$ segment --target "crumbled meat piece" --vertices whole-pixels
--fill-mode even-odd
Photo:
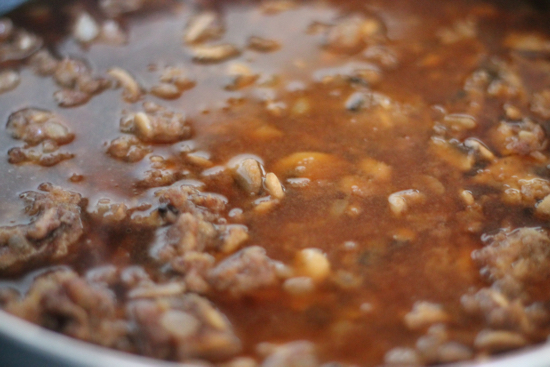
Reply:
[[[203,251],[213,243],[218,237],[218,231],[214,224],[208,221],[204,220],[200,214],[196,215],[189,213],[183,213],[178,218],[176,222],[169,232],[169,238],[173,238],[174,246],[178,254],[183,254],[189,251]]]
[[[25,262],[34,259],[56,259],[67,255],[70,248],[75,245],[83,233],[83,224],[81,218],[82,197],[78,194],[47,184],[40,185],[41,192],[27,192],[21,195],[27,204],[26,214],[33,217],[28,225],[8,226],[0,227],[0,270],[8,270]]]
[[[8,161],[13,164],[16,164],[28,162],[35,163],[46,167],[53,166],[65,160],[73,158],[74,154],[66,152],[62,152],[58,151],[58,146],[54,143],[48,142],[41,143],[37,146],[24,148],[18,147],[11,148],[8,152]]]
[[[532,204],[538,200],[542,199],[547,196],[550,192],[550,183],[548,180],[540,178],[534,178],[530,179],[520,179],[518,182],[520,186],[520,190],[522,198],[522,200],[526,203]]]
[[[60,87],[77,90],[83,93],[86,93],[91,95],[96,94],[109,87],[109,83],[107,79],[93,77],[91,69],[86,63],[80,60],[68,58],[65,58],[58,63],[54,75],[54,79]]]
[[[462,306],[470,314],[483,316],[488,326],[497,329],[515,331],[528,334],[535,330],[537,325],[542,322],[547,321],[548,317],[547,313],[537,304],[526,307],[520,298],[510,298],[493,287],[494,288],[484,288],[473,294],[466,294],[461,299]]]
[[[261,367],[318,367],[319,363],[317,357],[314,344],[308,341],[295,341],[275,347],[274,352],[267,356],[263,363],[262,362]]]
[[[249,294],[254,291],[261,288],[270,287],[278,283],[278,279],[275,262],[267,256],[263,248],[256,246],[251,246],[240,251],[216,265],[209,273],[209,283],[216,289],[220,291],[226,291],[235,296],[239,296]]]
[[[191,134],[191,130],[184,115],[180,113],[174,112],[155,104],[155,107],[146,108],[146,111],[131,114],[123,118],[120,123],[121,131],[135,134],[141,141],[156,143],[172,143],[189,138]]]
[[[535,205],[537,201],[543,199],[546,195],[550,194],[550,184],[548,180],[532,174],[528,168],[524,165],[522,157],[517,155],[511,155],[496,160],[484,169],[479,171],[475,177],[476,182],[496,189],[502,192],[503,202],[510,204],[531,207]]]
[[[74,138],[74,134],[67,128],[65,124],[59,116],[53,113],[38,109],[28,108],[16,112],[10,115],[6,127],[7,130],[14,139],[23,140],[26,144],[22,147],[11,148],[8,152],[10,163],[19,163],[28,161],[38,163],[42,165],[49,166],[56,164],[63,160],[72,158],[74,156],[69,153],[59,152],[59,145],[69,144]]]
[[[130,136],[122,136],[111,141],[107,146],[107,153],[114,158],[124,161],[129,162],[137,162],[141,160],[148,154],[152,151],[150,148],[142,144],[136,137]]]
[[[512,98],[525,95],[525,90],[522,79],[514,68],[501,60],[495,59],[483,68],[473,73],[466,81],[464,89],[473,101],[482,101],[486,96],[505,98]]]
[[[450,336],[446,327],[442,324],[436,324],[429,328],[427,334],[419,338],[416,343],[416,351],[424,363],[447,363],[460,361],[470,359],[473,354],[470,348],[460,343],[454,341],[450,341]]]
[[[535,228],[521,228],[512,231],[508,230],[502,230],[494,236],[486,236],[484,239],[486,246],[479,250],[474,251],[472,255],[475,261],[479,263],[482,267],[482,273],[492,280],[499,280],[506,278],[525,284],[532,282],[540,281],[547,278],[550,274],[550,239],[545,231]]]
[[[235,252],[242,244],[248,240],[249,236],[247,227],[243,225],[226,225],[224,231],[221,236],[221,242],[217,248],[222,252],[228,254]]]
[[[218,219],[220,213],[226,209],[226,200],[221,196],[202,192],[191,186],[182,185],[160,190],[156,193],[159,198],[160,203],[166,205],[170,205],[178,212],[183,213],[202,214],[206,220],[212,222]]]
[[[241,343],[234,333],[228,320],[204,298],[194,294],[187,294],[179,297],[159,298],[152,300],[139,300],[128,303],[128,312],[131,318],[137,324],[133,335],[144,354],[152,357],[182,361],[192,358],[200,358],[221,359],[233,356],[241,350]]]
[[[91,211],[91,214],[98,219],[102,220],[104,224],[108,222],[113,223],[119,223],[127,219],[129,214],[128,212],[128,208],[125,204],[121,203],[113,203],[108,199],[100,199],[97,204],[95,210]]]
[[[6,128],[13,138],[23,141],[32,146],[36,145],[46,140],[50,140],[60,145],[67,144],[71,142],[74,138],[74,134],[67,128],[61,118],[55,114],[47,111],[30,108],[18,111],[10,115],[7,123]]]
[[[136,186],[142,188],[149,188],[170,186],[177,181],[182,178],[180,172],[168,169],[159,168],[159,169],[154,168],[154,169],[147,170],[142,174],[142,178],[136,182]]]
[[[245,226],[220,224],[220,214],[225,210],[226,204],[224,199],[216,195],[203,193],[190,186],[182,186],[169,188],[158,192],[159,200],[164,212],[171,217],[176,216],[169,221],[175,223],[168,229],[166,245],[159,253],[160,259],[169,263],[174,256],[184,256],[190,252],[202,252],[206,250],[214,250],[226,253],[232,253],[244,243],[248,238],[247,230]],[[198,258],[191,256],[187,260],[178,259],[173,265],[181,271],[186,273],[185,261]]]
[[[15,315],[55,331],[83,340],[110,347],[126,349],[127,341],[128,325],[123,320],[117,318],[115,297],[110,291],[93,286],[74,272],[61,270],[40,277],[34,281],[28,293],[22,300],[8,303],[6,310]]]
[[[189,208],[191,212],[182,212],[168,232],[168,239],[169,249],[166,249],[166,256],[170,256],[172,250],[181,255],[191,251],[197,251],[201,252],[208,249],[215,249],[227,253],[233,252],[244,242],[249,238],[245,226],[232,225],[228,226],[215,224],[216,216],[214,213],[208,213],[204,211],[198,211],[194,208]]]
[[[540,125],[528,120],[524,120],[524,121],[517,123],[502,122],[495,132],[494,140],[503,155],[515,154],[522,155],[528,155],[533,152],[541,151],[545,150],[548,144],[544,130]]]
[[[206,293],[210,288],[210,287],[206,279],[209,270],[214,266],[215,258],[211,255],[205,253],[193,251],[189,251],[180,256],[174,258],[171,263],[173,269],[178,272],[184,274],[184,281],[189,291],[199,293]]]

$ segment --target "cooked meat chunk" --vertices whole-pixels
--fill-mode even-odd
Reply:
[[[60,258],[68,254],[69,249],[77,243],[84,230],[81,215],[83,202],[81,195],[47,184],[42,184],[39,192],[27,192],[21,195],[27,205],[26,212],[31,218],[30,224],[24,225],[0,227],[0,270],[8,270],[17,266],[23,265],[30,260],[39,259],[55,259]]]
[[[63,161],[74,157],[73,153],[63,152],[57,151],[57,146],[49,143],[42,143],[38,145],[39,146],[26,148],[18,147],[11,148],[8,152],[8,161],[13,164],[25,163],[26,162],[35,163],[46,167],[53,166]]]
[[[7,123],[6,128],[13,138],[23,141],[31,146],[35,146],[40,143],[49,140],[59,145],[68,144],[74,139],[74,135],[66,126],[65,122],[56,114],[43,110],[31,108],[18,111],[10,115]]]
[[[142,177],[136,182],[136,186],[145,188],[164,187],[171,185],[183,177],[178,171],[162,168],[154,168],[144,172]]]
[[[121,121],[120,126],[122,132],[133,133],[141,140],[145,142],[156,143],[172,143],[183,140],[190,137],[191,131],[184,115],[180,113],[176,113],[158,105],[148,103],[144,104],[145,111],[125,116]]]
[[[216,289],[220,291],[226,291],[235,296],[240,296],[249,294],[256,290],[276,285],[279,281],[276,269],[276,263],[266,255],[265,250],[257,245],[243,249],[216,265],[209,273],[209,283]]]
[[[21,140],[26,143],[23,147],[15,147],[9,150],[8,153],[10,163],[34,162],[46,166],[52,166],[64,160],[72,158],[73,154],[59,151],[59,146],[72,142],[74,138],[74,134],[69,130],[61,117],[48,111],[31,108],[27,108],[16,112],[10,115],[6,127],[7,130],[14,139]]]
[[[174,270],[183,274],[184,274],[184,281],[189,291],[199,293],[205,293],[211,288],[207,280],[208,271],[215,265],[215,258],[210,254],[194,251],[189,251],[175,258],[170,262]]]
[[[513,154],[524,155],[528,155],[534,152],[542,151],[547,147],[548,143],[544,129],[540,125],[528,120],[524,120],[524,121],[517,123],[502,122],[495,133],[495,140],[499,147],[500,152],[505,155]]]
[[[167,245],[161,253],[161,257],[167,260],[176,255],[182,255],[190,251],[219,250],[226,253],[230,253],[237,249],[240,245],[248,239],[248,235],[244,226],[227,225],[219,223],[221,219],[220,215],[226,205],[225,200],[215,194],[205,194],[190,186],[182,186],[165,189],[159,192],[160,200],[164,213],[173,216],[177,215],[172,226],[168,232]]]
[[[488,236],[485,240],[486,246],[483,248],[474,252],[472,257],[483,267],[481,272],[494,281],[509,278],[514,281],[525,284],[545,280],[550,274],[550,239],[545,231],[535,228],[521,228],[513,231],[507,230],[503,230],[493,236]]]
[[[191,186],[182,185],[172,187],[160,190],[157,193],[160,203],[173,208],[176,212],[197,214],[201,214],[209,221],[215,221],[226,208],[226,199],[219,195],[207,193],[201,193],[198,189]]]
[[[128,312],[135,323],[136,327],[133,337],[137,339],[137,343],[146,355],[158,358],[172,359],[183,361],[193,358],[223,359],[233,356],[241,350],[241,342],[235,335],[229,322],[222,313],[212,306],[210,302],[204,298],[194,294],[187,294],[181,297],[159,298],[152,300],[140,300],[131,302],[128,306]]]
[[[520,298],[511,298],[493,288],[484,288],[473,294],[468,294],[463,296],[461,300],[463,307],[468,313],[484,317],[489,327],[501,330],[511,330],[528,334],[534,331],[537,325],[548,320],[548,313],[537,303],[527,307]]]
[[[126,348],[127,343],[126,336],[128,329],[127,323],[118,318],[116,314],[116,301],[114,295],[107,290],[96,287],[87,282],[72,271],[66,270],[60,270],[41,276],[35,280],[26,296],[19,301],[9,302],[6,307],[8,311],[27,320],[48,328],[82,340],[89,341],[102,345],[111,347]]]
[[[143,145],[136,137],[130,136],[122,136],[111,141],[107,146],[107,153],[114,158],[122,160],[128,162],[137,162],[141,160],[149,153],[150,153],[151,149]]]
[[[91,68],[84,61],[68,58],[66,58],[57,63],[53,75],[55,82],[63,89],[53,94],[55,99],[61,107],[71,107],[83,104],[89,100],[93,95],[102,91],[110,86],[110,82],[106,79],[93,76]]]
[[[206,247],[210,247],[213,241],[217,240],[218,234],[216,226],[203,218],[202,214],[194,215],[190,213],[184,213],[178,217],[178,219],[168,235],[176,241],[175,247],[178,254],[183,254],[188,251],[204,251]]]

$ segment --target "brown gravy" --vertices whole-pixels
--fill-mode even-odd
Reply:
[[[61,107],[69,100],[52,97],[56,91],[85,87],[60,85],[55,75],[38,75],[30,59],[0,62],[0,73],[10,69],[20,74],[20,84],[0,95],[1,119],[8,124],[0,136],[2,152],[25,143],[10,133],[9,117],[27,107],[56,113],[75,136],[73,141],[58,148],[74,155],[53,165],[0,160],[0,224],[7,228],[30,225],[38,219],[25,213],[20,195],[46,182],[81,195],[83,233],[64,256],[41,255],[3,267],[6,295],[1,303],[10,313],[29,306],[28,283],[14,281],[44,267],[63,265],[75,271],[82,280],[112,292],[113,318],[122,323],[119,338],[106,346],[135,353],[173,360],[190,358],[235,363],[240,355],[264,366],[299,365],[289,342],[310,341],[317,352],[304,365],[333,361],[359,366],[433,364],[482,357],[546,340],[549,333],[548,273],[541,269],[550,262],[550,241],[547,232],[550,209],[550,189],[546,133],[550,114],[550,36],[546,14],[521,1],[283,1],[260,2],[165,2],[134,13],[112,16],[92,1],[59,2],[60,15],[47,5],[29,6],[10,15],[16,25],[61,24],[60,29],[40,33],[55,59],[86,60],[92,76],[110,79],[110,86],[85,96],[87,102]],[[140,286],[102,279],[108,266],[114,274],[130,267],[142,269],[156,286],[176,282],[209,301],[231,325],[241,347],[219,354],[209,344],[184,353],[180,350],[181,334],[143,341],[133,333],[146,323],[133,312],[131,290]],[[194,184],[200,192],[221,195],[226,203],[210,224],[246,226],[247,238],[230,252],[208,247],[198,251],[214,259],[204,274],[206,287],[194,289],[187,270],[178,270],[173,260],[188,253],[170,242],[185,209],[174,210],[175,219],[152,223],[150,217],[173,210],[159,204],[159,189]],[[221,285],[214,274],[222,261],[250,246],[260,246],[278,268],[277,279],[238,292]],[[86,43],[72,25],[84,11],[98,27],[114,21],[127,41],[114,45],[102,33]],[[172,139],[140,127],[171,112],[181,114],[191,132]],[[331,267],[320,275],[296,259],[303,249],[317,249]],[[140,159],[111,153],[113,139],[132,136],[143,153]],[[164,90],[153,92],[167,67],[182,67],[190,81],[185,87],[173,89],[176,82],[163,82]],[[223,26],[192,39],[193,15],[206,13]],[[122,68],[139,86],[137,98],[125,101],[124,93],[133,93],[113,68]],[[35,309],[18,314],[34,322],[59,316],[57,311]],[[261,187],[254,189],[254,170],[237,168],[247,158],[260,164]],[[238,50],[218,61],[209,45],[228,45]],[[96,343],[84,333],[75,333],[58,321],[42,325]],[[285,190],[280,198],[266,181],[272,172]],[[118,220],[111,204],[125,205],[129,211]],[[52,232],[46,239],[28,240],[39,246],[61,234]],[[10,248],[11,229],[0,240],[1,247]],[[183,226],[178,235],[182,238],[192,229]],[[142,105],[154,101],[166,110]],[[20,295],[9,293],[18,283]],[[133,119],[129,128],[120,120]],[[531,274],[518,273],[525,266]]]

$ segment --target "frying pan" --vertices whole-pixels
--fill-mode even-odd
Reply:
[[[159,367],[207,367],[203,364],[197,363],[181,363],[165,362],[132,355],[83,342],[45,329],[0,311],[0,366],[5,367]],[[550,367],[550,344],[528,348],[496,357],[487,362],[475,362],[451,364],[445,367]]]
[[[29,0],[0,0],[0,16],[14,9],[20,5],[28,1]]]
[[[133,355],[90,344],[56,333],[15,317],[5,312],[0,309],[0,367],[108,367],[112,366],[121,367],[206,367],[200,363],[182,363],[166,362]],[[550,343],[544,345],[527,348],[520,351],[501,355],[484,362],[471,362],[448,365],[448,367],[550,367]],[[0,17],[28,1],[29,0],[0,0]],[[550,0],[530,0],[533,5],[542,10],[547,10],[550,6]]]

